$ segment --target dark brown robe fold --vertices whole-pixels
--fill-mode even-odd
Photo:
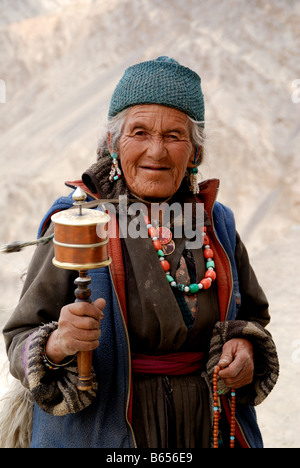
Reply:
[[[200,291],[196,300],[197,310],[192,328],[188,329],[173,291],[166,279],[150,238],[146,239],[127,237],[124,241],[124,246],[127,275],[127,302],[128,328],[132,352],[157,355],[171,353],[177,351],[208,351],[209,342],[214,325],[219,319],[217,292],[215,287]],[[133,374],[133,425],[138,447],[149,448],[179,448],[208,447],[210,442],[210,416],[209,393],[207,385],[199,370],[196,374],[183,376],[169,376]],[[171,267],[172,277],[176,274],[180,259],[184,252],[186,238],[175,239],[176,250],[167,257]],[[198,282],[204,277],[205,265],[202,249],[192,250],[196,269],[195,273]]]

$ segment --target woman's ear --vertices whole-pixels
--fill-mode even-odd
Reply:
[[[203,149],[202,147],[197,147],[199,148],[194,148],[187,167],[192,168],[196,166],[196,167],[200,165],[202,161]]]
[[[110,132],[107,132],[107,140],[108,148],[111,154],[112,153],[114,152],[113,147],[112,140],[112,136]]]

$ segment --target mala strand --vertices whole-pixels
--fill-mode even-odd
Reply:
[[[218,375],[221,368],[217,365],[214,370],[213,379],[213,393],[214,409],[213,407],[214,412],[213,433],[213,448],[218,448],[218,440],[219,426],[220,412],[221,410],[219,402],[218,383]],[[231,409],[230,432],[230,448],[234,448],[235,444],[235,418],[236,398],[236,394],[235,389],[231,389]]]

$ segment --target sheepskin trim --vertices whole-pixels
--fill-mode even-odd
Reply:
[[[10,384],[7,392],[1,400],[0,421],[0,448],[29,448],[31,441],[33,418],[33,406],[34,404],[31,393],[28,389],[23,386],[20,381],[14,379]]]

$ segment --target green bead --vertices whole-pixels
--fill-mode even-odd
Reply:
[[[181,291],[184,291],[185,285],[183,284],[177,284],[177,289]]]
[[[118,154],[114,152],[111,154],[112,159],[118,159]]]
[[[198,173],[198,169],[199,168],[196,167],[192,168],[192,172],[191,170],[192,174],[197,174]]]
[[[174,278],[170,275],[166,275],[166,277],[169,283],[173,282],[174,280]]]
[[[215,268],[215,264],[213,260],[206,262],[206,268],[212,267]]]
[[[164,253],[160,248],[157,252],[157,255],[160,257],[164,257]]]
[[[191,284],[189,287],[190,293],[197,293],[199,291],[199,287],[198,284],[194,283],[196,284]]]

